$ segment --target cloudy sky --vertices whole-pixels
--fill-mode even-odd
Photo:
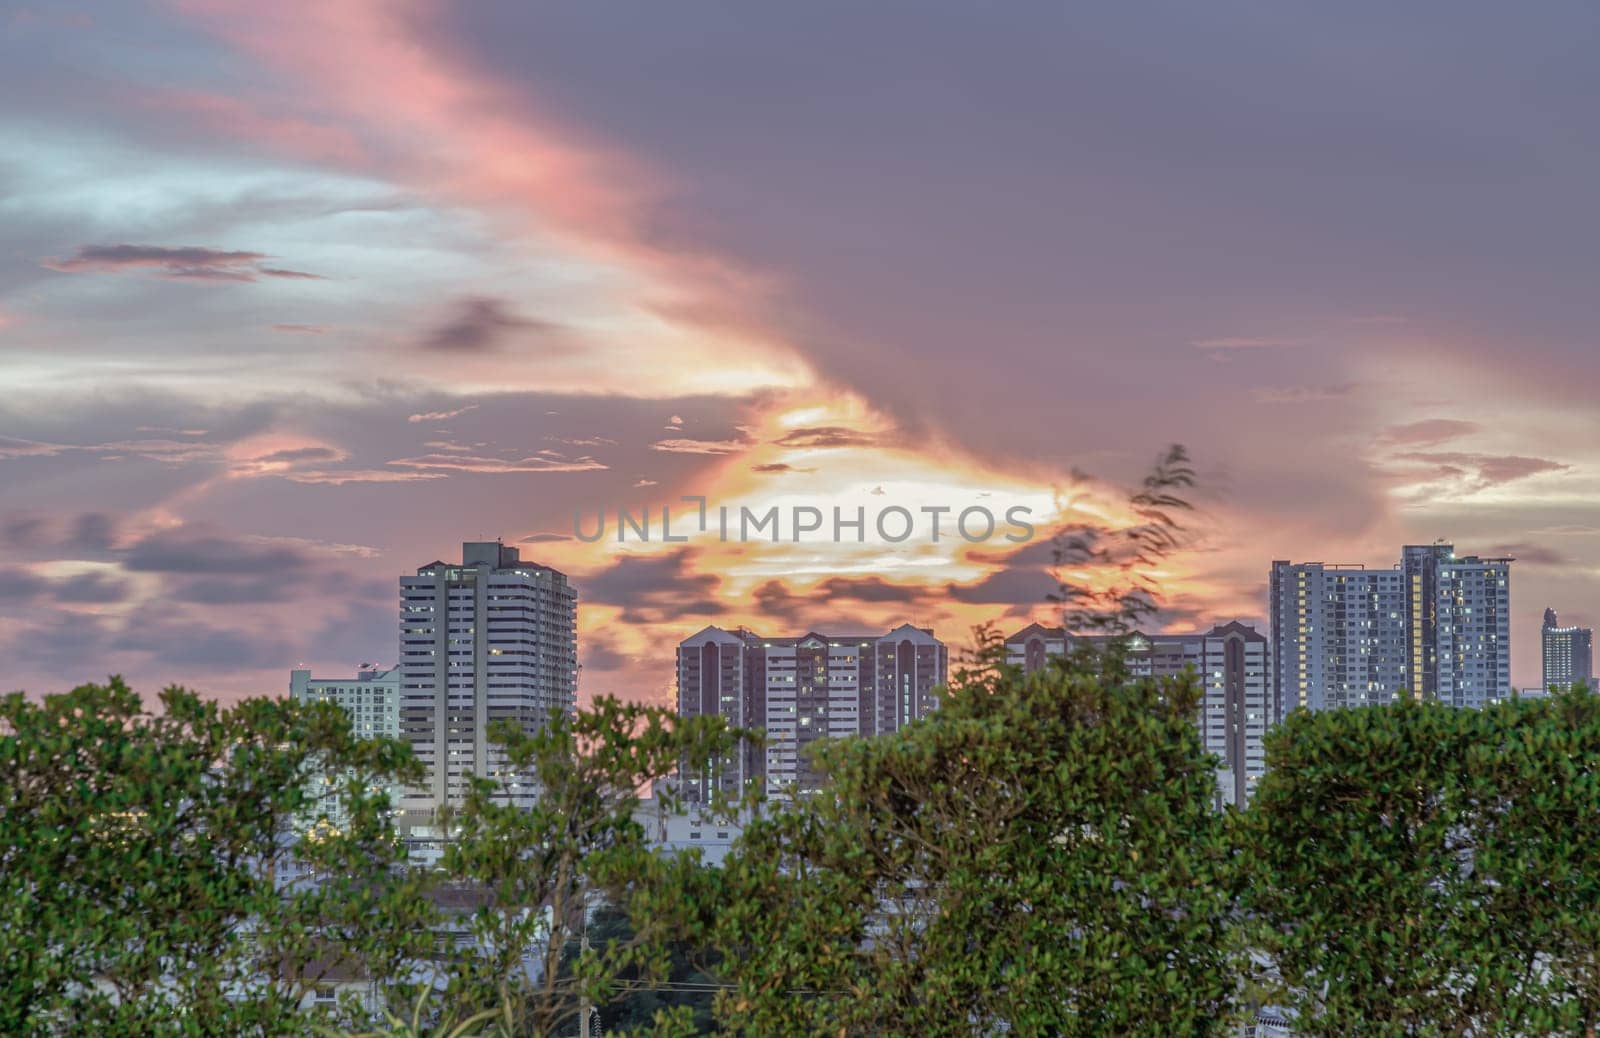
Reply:
[[[1026,504],[1050,522],[1116,522],[1114,497],[1170,441],[1188,444],[1203,477],[1194,549],[1167,570],[1171,626],[1260,617],[1270,559],[1391,564],[1406,540],[1514,555],[1514,681],[1536,685],[1539,612],[1600,622],[1600,118],[1599,12],[1589,4],[1381,3],[633,3],[121,1],[0,7],[0,686],[47,691],[119,671],[146,688],[177,680],[226,697],[283,690],[295,664],[332,674],[395,657],[397,575],[495,536],[571,573],[581,592],[582,691],[667,699],[674,641],[705,623],[883,628],[909,618],[961,645],[972,622],[1022,623],[1051,588],[1046,545],[893,545],[583,544],[572,539],[573,511],[671,506],[687,493],[737,505]]]

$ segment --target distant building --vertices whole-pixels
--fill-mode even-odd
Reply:
[[[314,678],[308,669],[291,670],[290,697],[297,702],[331,702],[345,711],[351,717],[353,733],[364,738],[385,737],[398,738],[400,734],[399,694],[400,686],[400,671],[399,667],[379,668],[364,665],[353,679]]]
[[[490,778],[502,784],[501,798],[530,805],[537,792],[531,776],[513,774],[488,739],[490,723],[506,720],[532,735],[556,715],[571,715],[577,698],[576,591],[561,572],[520,558],[518,550],[495,542],[467,542],[461,563],[433,562],[400,579],[400,729],[428,773],[422,787],[406,791],[406,824],[426,825],[436,807],[461,802],[471,777]]]
[[[1129,672],[1136,677],[1173,677],[1191,666],[1205,689],[1201,713],[1196,721],[1206,749],[1221,760],[1218,777],[1218,798],[1221,803],[1241,805],[1247,802],[1265,769],[1263,735],[1272,721],[1274,692],[1268,639],[1252,627],[1234,621],[1203,632],[1183,634],[1132,634],[1124,640]],[[1049,659],[1082,645],[1105,645],[1110,639],[1104,636],[1070,636],[1061,628],[1032,624],[1005,640],[1006,661],[1031,674],[1047,665]]]
[[[290,698],[299,703],[333,703],[350,716],[353,735],[363,738],[398,738],[400,734],[399,709],[400,671],[398,667],[382,669],[364,665],[353,679],[314,678],[308,669],[291,670]],[[300,820],[301,827],[310,827],[321,821],[336,828],[343,828],[349,817],[340,801],[339,790],[346,776],[333,774],[320,777],[311,792],[313,804]],[[398,806],[399,788],[389,787],[391,803]]]
[[[889,733],[935,709],[934,689],[946,683],[948,662],[946,646],[932,632],[905,624],[885,634],[824,634],[812,632],[797,637],[769,638],[746,630],[730,631],[711,626],[684,640],[677,649],[679,711],[683,716],[720,715],[736,726],[765,729],[768,741],[764,749],[742,748],[703,773],[683,776],[685,796],[690,802],[705,803],[718,789],[729,793],[752,781],[772,797],[804,795],[820,790],[821,780],[806,764],[805,748],[820,738]]]
[[[1593,631],[1588,628],[1559,626],[1557,612],[1553,608],[1545,610],[1542,628],[1543,689],[1553,692],[1566,690],[1579,682],[1593,688]]]
[[[733,818],[720,817],[694,806],[689,807],[681,813],[667,810],[665,805],[655,797],[642,798],[634,814],[635,820],[644,828],[646,837],[655,848],[671,852],[699,849],[704,863],[711,865],[721,865],[751,816],[743,811]]]
[[[1373,571],[1360,566],[1274,561],[1270,574],[1269,599],[1277,720],[1297,707],[1314,710],[1390,703],[1403,694],[1462,707],[1477,707],[1510,696],[1510,559],[1457,556],[1450,544],[1404,546],[1399,566]]]

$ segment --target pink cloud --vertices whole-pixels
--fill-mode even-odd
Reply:
[[[127,244],[83,244],[72,257],[42,261],[42,267],[64,273],[118,273],[128,271],[149,271],[166,278],[217,282],[252,282],[261,277],[322,280],[320,275],[300,271],[262,265],[267,254],[245,250],[221,250],[198,246],[159,246]]]

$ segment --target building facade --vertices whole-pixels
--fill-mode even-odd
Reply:
[[[332,703],[349,714],[353,734],[361,738],[398,738],[400,734],[399,706],[400,672],[399,667],[377,668],[364,665],[353,679],[314,678],[308,669],[291,670],[289,698],[298,703]],[[347,820],[347,813],[338,794],[344,775],[323,775],[311,791],[313,805],[300,821],[305,825],[313,825],[321,820],[341,829]],[[392,805],[398,802],[400,789],[388,787]]]
[[[308,669],[291,670],[290,699],[303,703],[330,702],[344,710],[351,718],[353,733],[362,738],[388,737],[397,739],[400,734],[399,707],[400,671],[399,667],[379,668],[364,665],[353,679],[314,678]]]
[[[1133,677],[1171,677],[1192,668],[1205,690],[1196,723],[1207,751],[1219,757],[1218,803],[1241,805],[1247,802],[1265,769],[1264,735],[1274,716],[1273,672],[1269,640],[1253,627],[1232,621],[1203,632],[1183,634],[1130,634],[1124,641],[1128,670]],[[1031,624],[1005,641],[1006,661],[1030,674],[1045,667],[1050,659],[1082,645],[1104,645],[1111,640],[1103,636],[1070,636],[1061,628]]]
[[[1404,547],[1400,563],[1391,569],[1274,561],[1270,574],[1269,599],[1277,721],[1294,708],[1315,710],[1390,703],[1403,694],[1462,707],[1477,707],[1510,696],[1510,559],[1457,556],[1449,544]]]
[[[1323,709],[1389,703],[1400,688],[1407,687],[1411,656],[1408,650],[1406,576],[1400,569],[1372,570],[1359,566],[1274,562],[1269,583],[1269,616],[1272,635],[1276,722],[1293,709]]]
[[[489,739],[488,728],[495,721],[508,721],[531,735],[556,715],[571,715],[577,698],[576,591],[562,572],[520,558],[518,550],[494,542],[467,542],[459,564],[435,561],[400,579],[400,720],[402,737],[409,741],[428,775],[422,787],[406,791],[406,822],[425,825],[438,806],[460,803],[473,776],[501,782],[501,797],[515,803],[531,803],[537,792],[530,777],[512,773]]]
[[[692,802],[706,803],[717,792],[732,793],[752,782],[772,798],[809,795],[821,789],[821,778],[808,766],[806,748],[818,739],[889,733],[936,708],[935,690],[947,680],[947,647],[930,631],[905,624],[885,634],[824,634],[812,632],[796,637],[770,638],[746,630],[730,631],[710,626],[680,643],[677,652],[679,711],[683,716],[720,715],[736,726],[766,730],[766,747],[742,747],[703,773],[683,775],[684,796]]]
[[[1565,691],[1579,682],[1593,688],[1593,632],[1588,628],[1560,626],[1555,609],[1545,609],[1541,633],[1542,643],[1543,689],[1548,692]]]

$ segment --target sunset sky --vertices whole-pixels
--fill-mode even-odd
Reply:
[[[1187,444],[1202,475],[1195,547],[1169,568],[1170,627],[1261,619],[1270,560],[1394,563],[1404,541],[1513,556],[1513,683],[1538,684],[1537,624],[1546,605],[1571,622],[1600,623],[1600,8],[1585,4],[901,3],[141,2],[0,6],[0,687],[46,692],[119,672],[144,689],[176,681],[225,697],[283,691],[296,664],[333,676],[396,657],[396,577],[495,536],[572,575],[580,594],[581,690],[668,701],[675,641],[710,622],[778,632],[920,623],[961,647],[973,622],[1047,619],[1048,544],[785,545],[576,543],[573,510],[660,507],[690,493],[728,504],[1027,503],[1041,520],[1116,522],[1116,496],[1170,441]]]

